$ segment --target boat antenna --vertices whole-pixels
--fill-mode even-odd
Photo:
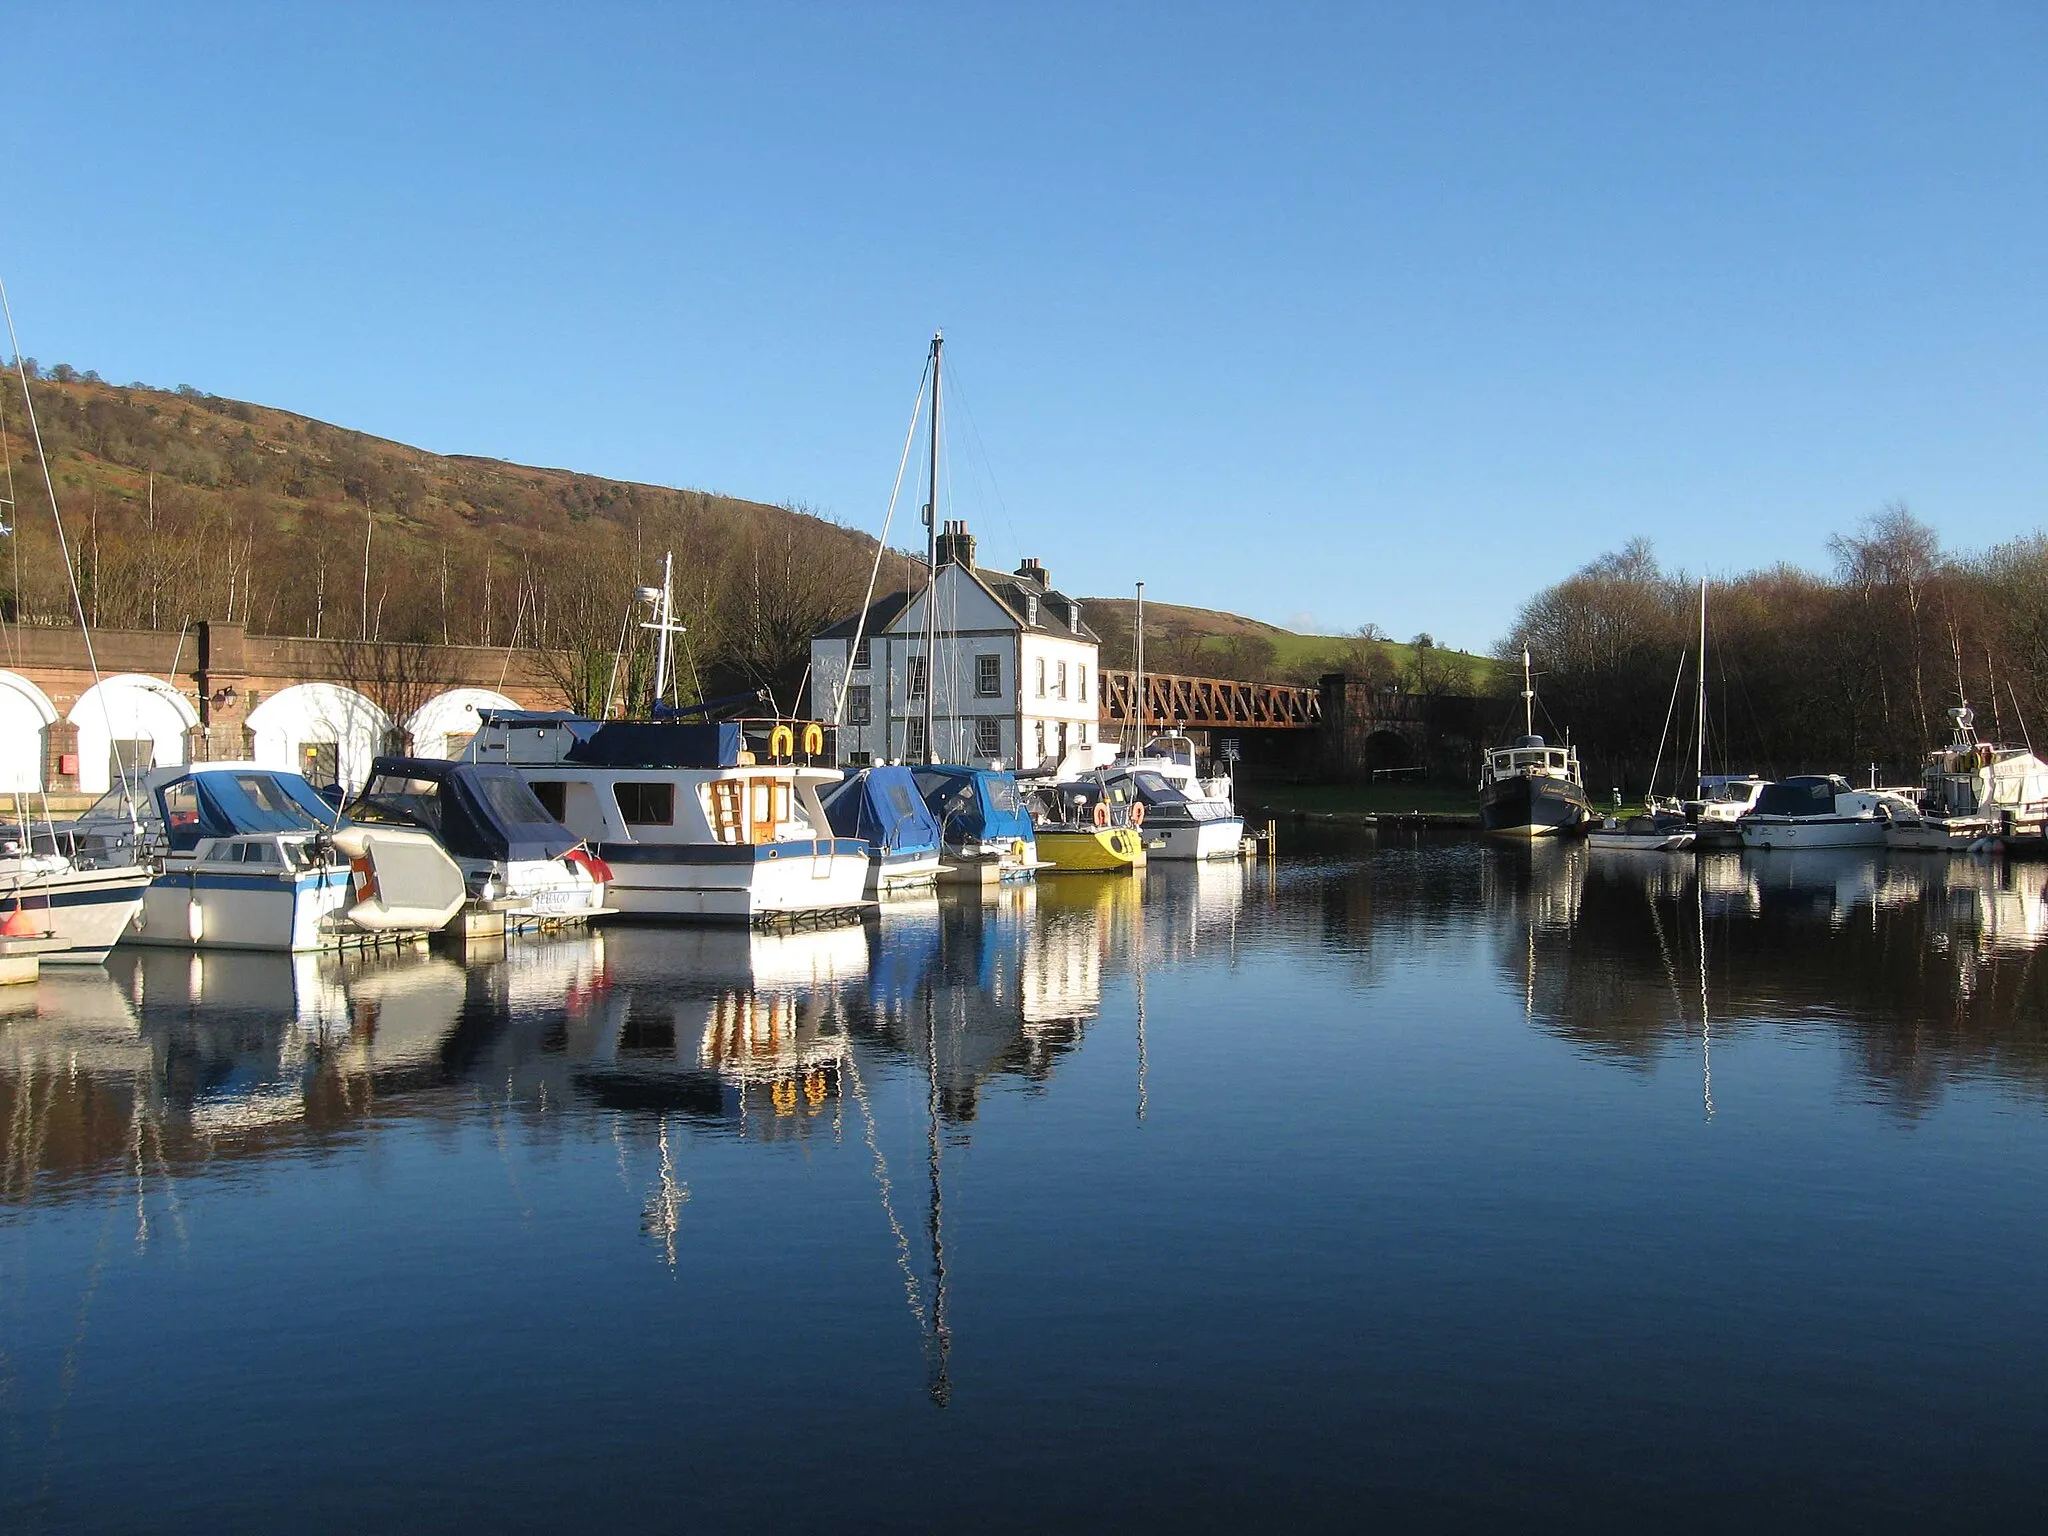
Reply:
[[[1135,631],[1135,671],[1132,710],[1131,714],[1132,750],[1134,755],[1143,751],[1145,726],[1144,719],[1145,674],[1144,639],[1144,581],[1139,581],[1136,586]]]
[[[931,411],[929,426],[929,499],[924,510],[928,551],[928,580],[925,606],[924,689],[924,762],[936,763],[935,714],[937,621],[939,454],[940,445],[942,332],[935,332],[930,349]]]
[[[1696,717],[1696,760],[1695,793],[1704,798],[1703,788],[1707,726],[1706,701],[1707,614],[1708,580],[1703,575],[1700,585],[1700,612]]]
[[[1522,655],[1525,685],[1522,694],[1525,704],[1525,735],[1534,735],[1533,722],[1533,710],[1534,692],[1531,677],[1531,658],[1529,650],[1525,644]]]
[[[846,668],[840,678],[834,701],[831,724],[836,728],[844,723],[844,709],[853,670],[853,662],[865,637],[865,627],[873,602],[880,569],[887,550],[887,539],[913,445],[917,427],[923,413],[925,380],[929,370],[929,361],[925,372],[921,372],[911,422],[907,431],[897,473],[877,544],[869,581],[858,617]],[[886,733],[887,708],[885,702],[884,717]]]

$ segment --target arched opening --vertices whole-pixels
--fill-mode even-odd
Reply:
[[[59,716],[46,695],[32,682],[16,673],[0,671],[0,793],[29,793],[39,791],[44,787],[43,771],[47,742],[47,729]]]
[[[254,758],[265,767],[300,773],[320,788],[335,782],[351,794],[366,781],[373,758],[384,750],[393,725],[385,712],[363,694],[335,683],[308,683],[289,686],[263,700],[245,719],[254,737]]]
[[[1412,777],[1419,766],[1413,746],[1405,736],[1392,730],[1381,729],[1370,732],[1363,744],[1363,768],[1372,777]]]
[[[105,793],[122,776],[134,778],[156,766],[182,765],[189,759],[187,732],[199,723],[196,708],[172,683],[140,674],[117,674],[103,679],[79,698],[66,719],[78,730],[79,790],[89,793]]]
[[[412,755],[435,758],[458,758],[479,726],[479,711],[490,709],[519,709],[517,702],[496,691],[478,687],[462,687],[449,690],[430,699],[405,722]]]

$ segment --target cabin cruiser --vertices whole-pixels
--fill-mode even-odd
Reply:
[[[1141,829],[1146,825],[1146,808],[1126,783],[1108,783],[1098,777],[1061,782],[1048,780],[1035,782],[1027,796],[1037,845],[1052,870],[1069,873],[1122,873],[1147,864],[1147,848]]]
[[[1529,838],[1578,831],[1591,817],[1575,748],[1550,746],[1533,731],[1533,692],[1529,652],[1523,652],[1524,675],[1525,733],[1511,746],[1486,753],[1479,785],[1482,829],[1488,833]]]
[[[701,723],[601,721],[562,712],[486,710],[465,760],[509,767],[523,779],[544,808],[614,872],[607,899],[620,914],[652,918],[764,921],[858,911],[863,905],[870,858],[864,841],[836,836],[819,798],[821,789],[841,782],[838,770],[814,764],[824,755],[823,729],[818,724],[776,719]]]
[[[1228,773],[1206,777],[1199,776],[1195,746],[1186,735],[1168,734],[1148,740],[1135,757],[1113,761],[1108,767],[1121,770],[1147,769],[1156,773],[1191,801],[1216,806],[1225,815],[1234,815],[1234,784]]]
[[[1695,828],[1682,816],[1655,803],[1636,815],[1626,818],[1607,816],[1587,833],[1589,847],[1611,851],[1642,852],[1679,852],[1691,850],[1695,842]]]
[[[911,775],[939,829],[942,847],[942,867],[949,872],[979,872],[993,865],[1001,881],[1028,879],[1039,864],[1033,821],[1024,809],[1018,781],[1011,772],[948,764],[913,766]]]
[[[1736,821],[1745,849],[1883,846],[1893,818],[1918,814],[1910,799],[1893,790],[1856,791],[1839,775],[1797,776],[1764,786],[1753,809]]]
[[[589,918],[606,913],[605,891],[612,872],[551,816],[516,772],[503,766],[425,758],[381,757],[374,760],[365,789],[344,813],[354,824],[416,828],[433,837],[461,868],[470,900],[502,912],[513,929]]]
[[[1895,815],[1886,834],[1887,847],[1904,851],[1967,851],[1992,836],[2038,837],[2048,819],[2048,765],[2027,749],[1996,746],[1977,739],[1972,711],[1965,705],[1949,709],[1954,734],[1948,746],[1927,755],[1917,811]]]
[[[1148,757],[1129,762],[1117,762],[1091,776],[1108,789],[1119,792],[1123,802],[1141,806],[1144,839],[1149,855],[1168,860],[1202,860],[1236,858],[1240,854],[1244,831],[1244,820],[1229,808],[1228,800],[1192,796],[1155,767]]]
[[[896,764],[847,770],[845,781],[824,791],[820,799],[836,836],[863,839],[869,850],[869,869],[864,893],[873,896],[934,884],[940,871],[942,847],[939,826],[921,796],[911,769]]]
[[[296,952],[424,935],[445,926],[466,899],[461,871],[431,837],[412,829],[348,825],[302,776],[246,763],[203,763],[155,769],[142,777],[125,832],[108,817],[84,817],[71,831],[82,848],[125,846],[158,866],[126,941],[141,944]]]

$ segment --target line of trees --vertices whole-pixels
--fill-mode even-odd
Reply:
[[[1710,583],[1707,670],[1709,771],[1844,772],[1861,781],[1873,765],[1886,782],[1916,779],[1921,756],[1950,737],[1949,706],[1968,700],[1984,734],[2021,742],[2048,721],[2048,538],[2038,534],[1977,554],[1945,553],[1935,532],[1898,504],[1830,543],[1835,567],[1825,576],[1782,565]],[[1645,792],[1675,691],[1678,700],[1658,788],[1667,791],[1692,771],[1698,639],[1698,579],[1660,566],[1649,543],[1637,540],[1530,599],[1497,650],[1498,736],[1520,730],[1520,655],[1526,646],[1536,673],[1539,732],[1570,736],[1580,747],[1589,791]]]

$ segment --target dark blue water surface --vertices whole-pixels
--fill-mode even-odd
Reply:
[[[1295,847],[1277,869],[1155,867],[1140,881],[1075,877],[989,898],[900,905],[869,926],[784,936],[629,927],[515,944],[497,959],[134,955],[0,999],[0,1526],[10,1531],[1181,1528],[1975,1528],[2041,1518],[2048,1421],[2048,868],[1849,854],[1679,859],[1364,837]]]

